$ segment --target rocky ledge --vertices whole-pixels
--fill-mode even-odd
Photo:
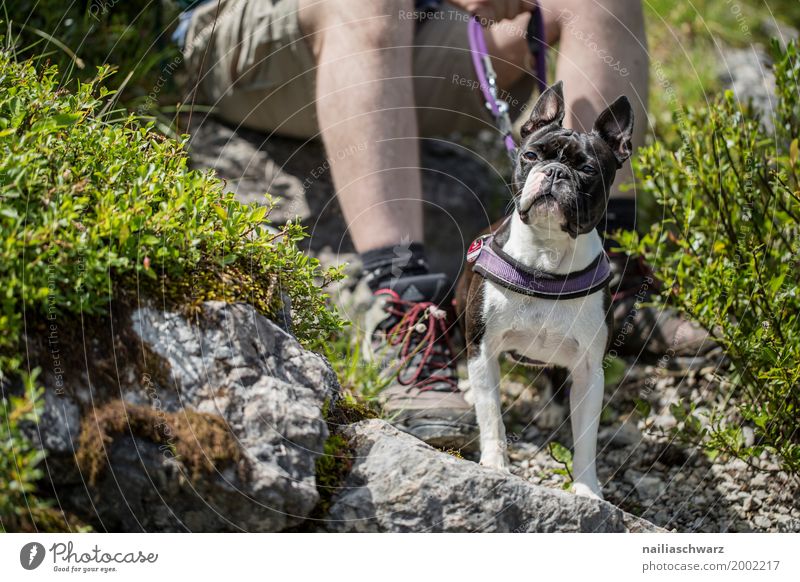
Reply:
[[[482,467],[477,464],[431,448],[414,437],[400,432],[383,420],[367,420],[349,426],[343,431],[353,448],[354,465],[333,503],[324,525],[331,531],[360,532],[652,532],[660,530],[646,521],[624,512],[611,504],[536,485],[508,473]]]
[[[491,470],[432,448],[378,419],[333,426],[337,434],[332,436],[327,417],[339,406],[340,388],[327,360],[302,348],[291,335],[246,305],[206,302],[194,316],[141,306],[98,327],[86,341],[84,365],[72,364],[63,375],[65,388],[55,387],[53,377],[45,372],[45,410],[29,434],[47,450],[46,479],[61,507],[102,531],[418,531],[591,532],[657,531],[656,527],[611,505],[533,484],[513,475]],[[320,461],[331,454],[346,461],[333,486],[320,487],[320,482],[331,483],[331,476],[318,474],[331,464]],[[343,447],[326,446],[334,437]]]

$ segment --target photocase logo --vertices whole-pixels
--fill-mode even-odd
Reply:
[[[37,542],[30,542],[23,546],[20,552],[20,562],[23,568],[27,570],[33,570],[40,566],[45,557],[45,549],[43,545]]]

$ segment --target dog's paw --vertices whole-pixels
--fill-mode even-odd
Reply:
[[[565,407],[563,405],[550,401],[545,406],[536,416],[534,420],[537,426],[543,429],[550,430],[560,427],[563,423],[566,417]]]
[[[507,460],[504,455],[493,455],[489,456],[485,455],[481,455],[480,465],[488,468],[500,470],[505,472],[509,472],[509,464]]]
[[[601,491],[598,484],[594,489],[583,483],[573,483],[571,490],[577,495],[594,499],[600,500],[604,499]]]

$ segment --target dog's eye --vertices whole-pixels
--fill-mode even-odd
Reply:
[[[538,160],[538,156],[534,151],[530,151],[530,150],[523,153],[523,157],[528,161],[532,162]]]
[[[581,171],[589,175],[593,175],[597,173],[595,168],[592,166],[587,164],[581,168]]]

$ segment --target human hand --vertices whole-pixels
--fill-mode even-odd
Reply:
[[[522,13],[530,11],[533,7],[531,0],[448,0],[453,4],[462,9],[482,19],[490,22],[508,19],[512,19]]]

